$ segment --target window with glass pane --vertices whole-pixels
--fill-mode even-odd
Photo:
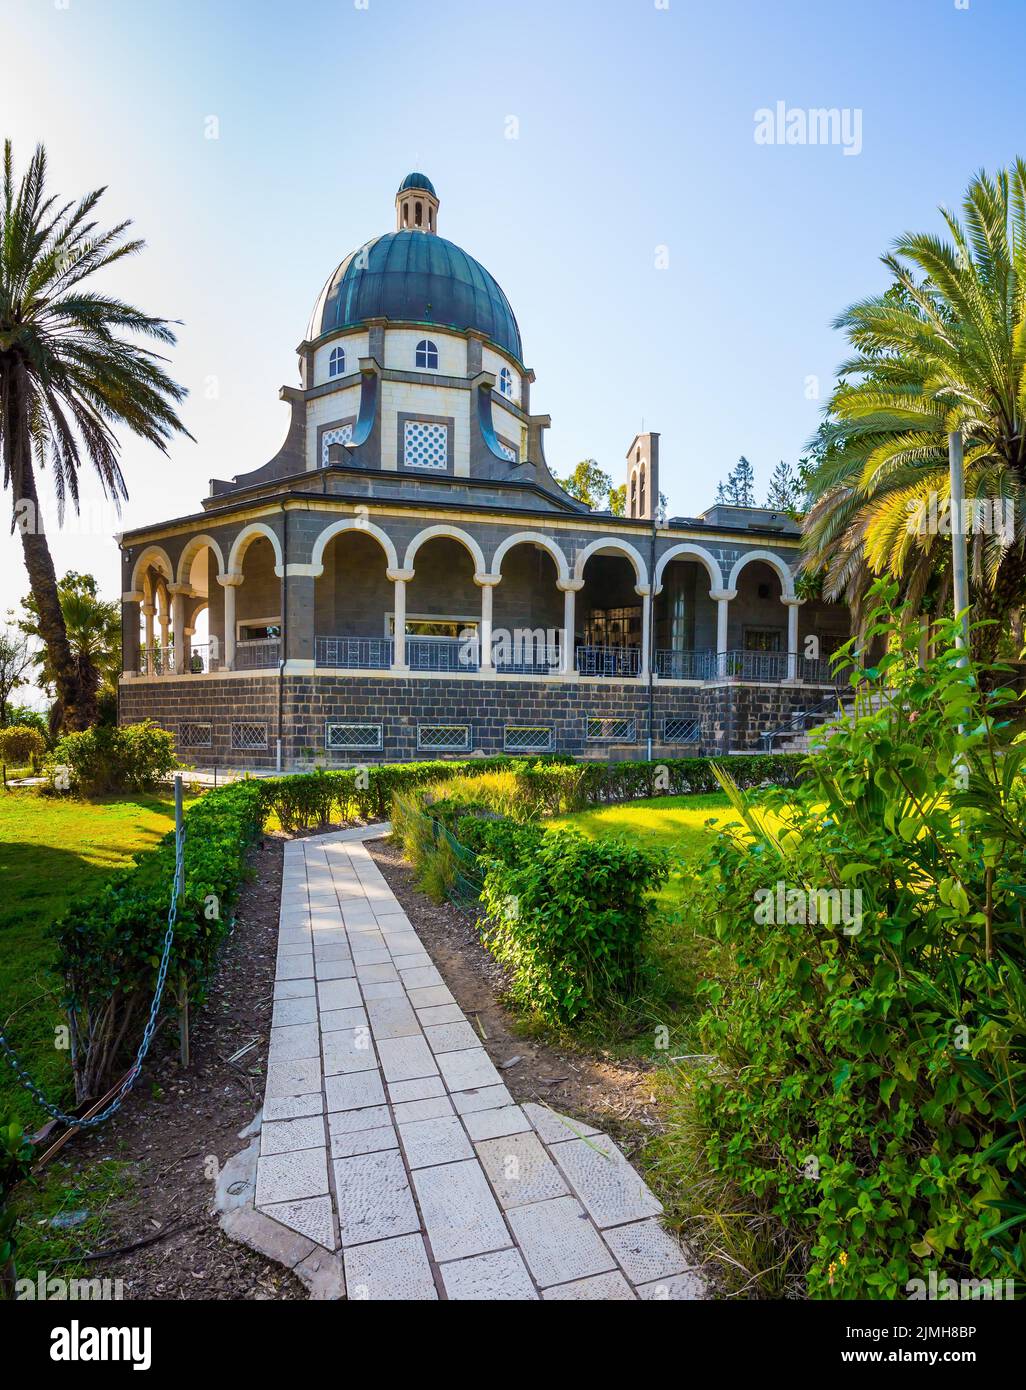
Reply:
[[[756,628],[746,627],[744,631],[744,650],[759,652],[780,652],[783,648],[782,642],[784,630],[778,629]]]
[[[331,352],[329,359],[329,375],[333,377],[337,376],[344,375],[346,367],[346,356],[344,348],[340,347],[336,347]]]
[[[640,644],[642,620],[641,605],[625,607],[592,610],[585,624],[585,645],[600,647],[622,647]]]
[[[426,369],[438,369],[438,350],[436,344],[429,340],[421,340],[416,346],[416,367]]]

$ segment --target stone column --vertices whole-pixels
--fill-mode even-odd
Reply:
[[[393,651],[392,672],[406,673],[409,669],[406,659],[406,584],[414,578],[415,570],[395,570],[387,569],[386,576],[394,585]]]
[[[643,598],[642,616],[641,658],[639,664],[639,677],[646,677],[651,659],[650,646],[652,599],[650,586],[646,585],[635,585],[635,592]]]
[[[798,650],[798,628],[799,608],[804,600],[796,597],[783,597],[782,602],[787,607],[788,615],[787,658],[787,681],[796,681],[798,677],[797,664]]]
[[[169,595],[167,585],[161,584],[156,591],[155,598],[157,605],[157,619],[160,629],[160,645],[164,654],[161,659],[163,663],[170,641],[170,635],[171,617],[169,609]]]
[[[236,656],[236,590],[243,581],[243,575],[227,573],[217,575],[218,582],[224,590],[224,643],[223,664],[225,670],[233,670]]]
[[[729,602],[737,596],[737,590],[725,590],[710,589],[710,597],[717,602],[717,675],[721,678],[726,677],[726,655],[728,648]]]
[[[144,639],[145,643],[145,652],[143,661],[140,668],[144,674],[152,674],[153,652],[155,641],[154,619],[156,612],[156,605],[152,602],[142,604],[142,613],[144,617],[145,627]]]
[[[140,606],[144,598],[143,592],[129,591],[122,594],[122,672],[127,675],[138,675],[140,670],[139,629]]]
[[[563,638],[561,656],[561,674],[569,676],[575,672],[575,603],[576,593],[584,587],[584,580],[559,579],[556,587],[564,593]]]
[[[174,639],[174,674],[183,674],[186,669],[186,652],[185,599],[192,594],[191,586],[186,585],[173,584],[169,587],[172,598],[172,628]]]
[[[501,575],[486,573],[475,573],[474,581],[481,589],[481,621],[479,635],[480,661],[479,667],[482,672],[494,673],[492,644],[493,594],[494,587],[501,581]]]

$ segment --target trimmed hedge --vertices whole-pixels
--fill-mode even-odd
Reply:
[[[165,935],[175,864],[175,839],[172,831],[134,866],[120,872],[98,892],[79,903],[49,929],[57,947],[56,968],[65,981],[65,998],[72,1030],[72,1062],[78,1101],[100,1094],[115,1073],[118,1064],[137,1047],[153,993]],[[167,978],[166,1004],[184,975],[190,1000],[201,1001],[206,994],[243,877],[247,851],[262,829],[264,814],[260,784],[244,780],[206,794],[185,813],[184,875]]]
[[[543,812],[564,813],[594,805],[656,796],[715,792],[720,790],[712,769],[714,758],[692,758],[604,763],[555,758],[521,759],[500,757],[390,764],[286,776],[261,782],[266,810],[275,814],[284,829],[308,828],[338,820],[386,820],[390,816],[393,797],[430,784],[491,771],[512,770],[522,779]],[[797,780],[804,754],[758,754],[733,756],[725,761],[740,788],[753,788],[768,782],[789,786]]]

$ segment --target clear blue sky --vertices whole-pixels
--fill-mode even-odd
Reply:
[[[297,380],[295,352],[320,285],[348,250],[392,226],[394,188],[410,168],[427,171],[441,195],[440,231],[483,261],[506,290],[521,324],[527,362],[537,373],[533,409],[553,415],[548,461],[559,472],[590,455],[619,480],[625,450],[642,424],[663,434],[663,485],[673,513],[699,512],[741,452],[753,462],[761,491],[777,459],[795,459],[819,417],[805,380],[818,376],[825,397],[845,348],[829,322],[847,303],[883,285],[879,256],[902,230],[937,228],[937,203],[956,204],[971,173],[1026,153],[1019,71],[1026,33],[1024,0],[858,0],[714,0],[524,0],[500,5],[458,0],[307,0],[291,5],[260,0],[0,0],[0,133],[12,136],[21,164],[39,139],[48,146],[52,188],[68,197],[106,183],[105,220],[131,215],[149,247],[112,282],[125,297],[182,323],[172,371],[191,391],[184,416],[197,441],[176,444],[171,461],[127,438],[123,461],[132,496],[122,522],[101,516],[77,534],[51,534],[57,567],[92,570],[112,597],[119,587],[114,530],[197,510],[208,478],[253,469],[275,453],[287,425],[277,387]],[[781,100],[790,108],[835,107],[862,111],[862,152],[852,158],[836,146],[764,146],[754,140],[754,113]],[[0,537],[0,614],[26,590],[17,540]],[[669,269],[655,269],[658,246],[668,248]],[[519,119],[519,139],[506,139],[508,116]],[[204,138],[209,116],[219,121],[219,139]]]

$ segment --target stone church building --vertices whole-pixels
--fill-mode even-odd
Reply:
[[[594,511],[563,491],[545,464],[544,437],[551,418],[533,411],[533,384],[515,315],[499,284],[475,258],[438,234],[439,200],[429,179],[414,172],[396,194],[396,229],[349,254],[324,283],[299,350],[301,386],[281,388],[292,414],[285,442],[269,462],[227,480],[213,479],[201,511],[122,535],[124,673],[119,691],[121,723],[151,718],[174,733],[180,755],[197,766],[290,768],[482,753],[564,751],[581,756],[667,756],[760,749],[763,737],[830,694],[828,655],[848,634],[846,610],[795,596],[800,530],[789,517],[763,508],[715,506],[696,518],[660,516],[658,433],[637,436],[626,452],[627,516]]]

